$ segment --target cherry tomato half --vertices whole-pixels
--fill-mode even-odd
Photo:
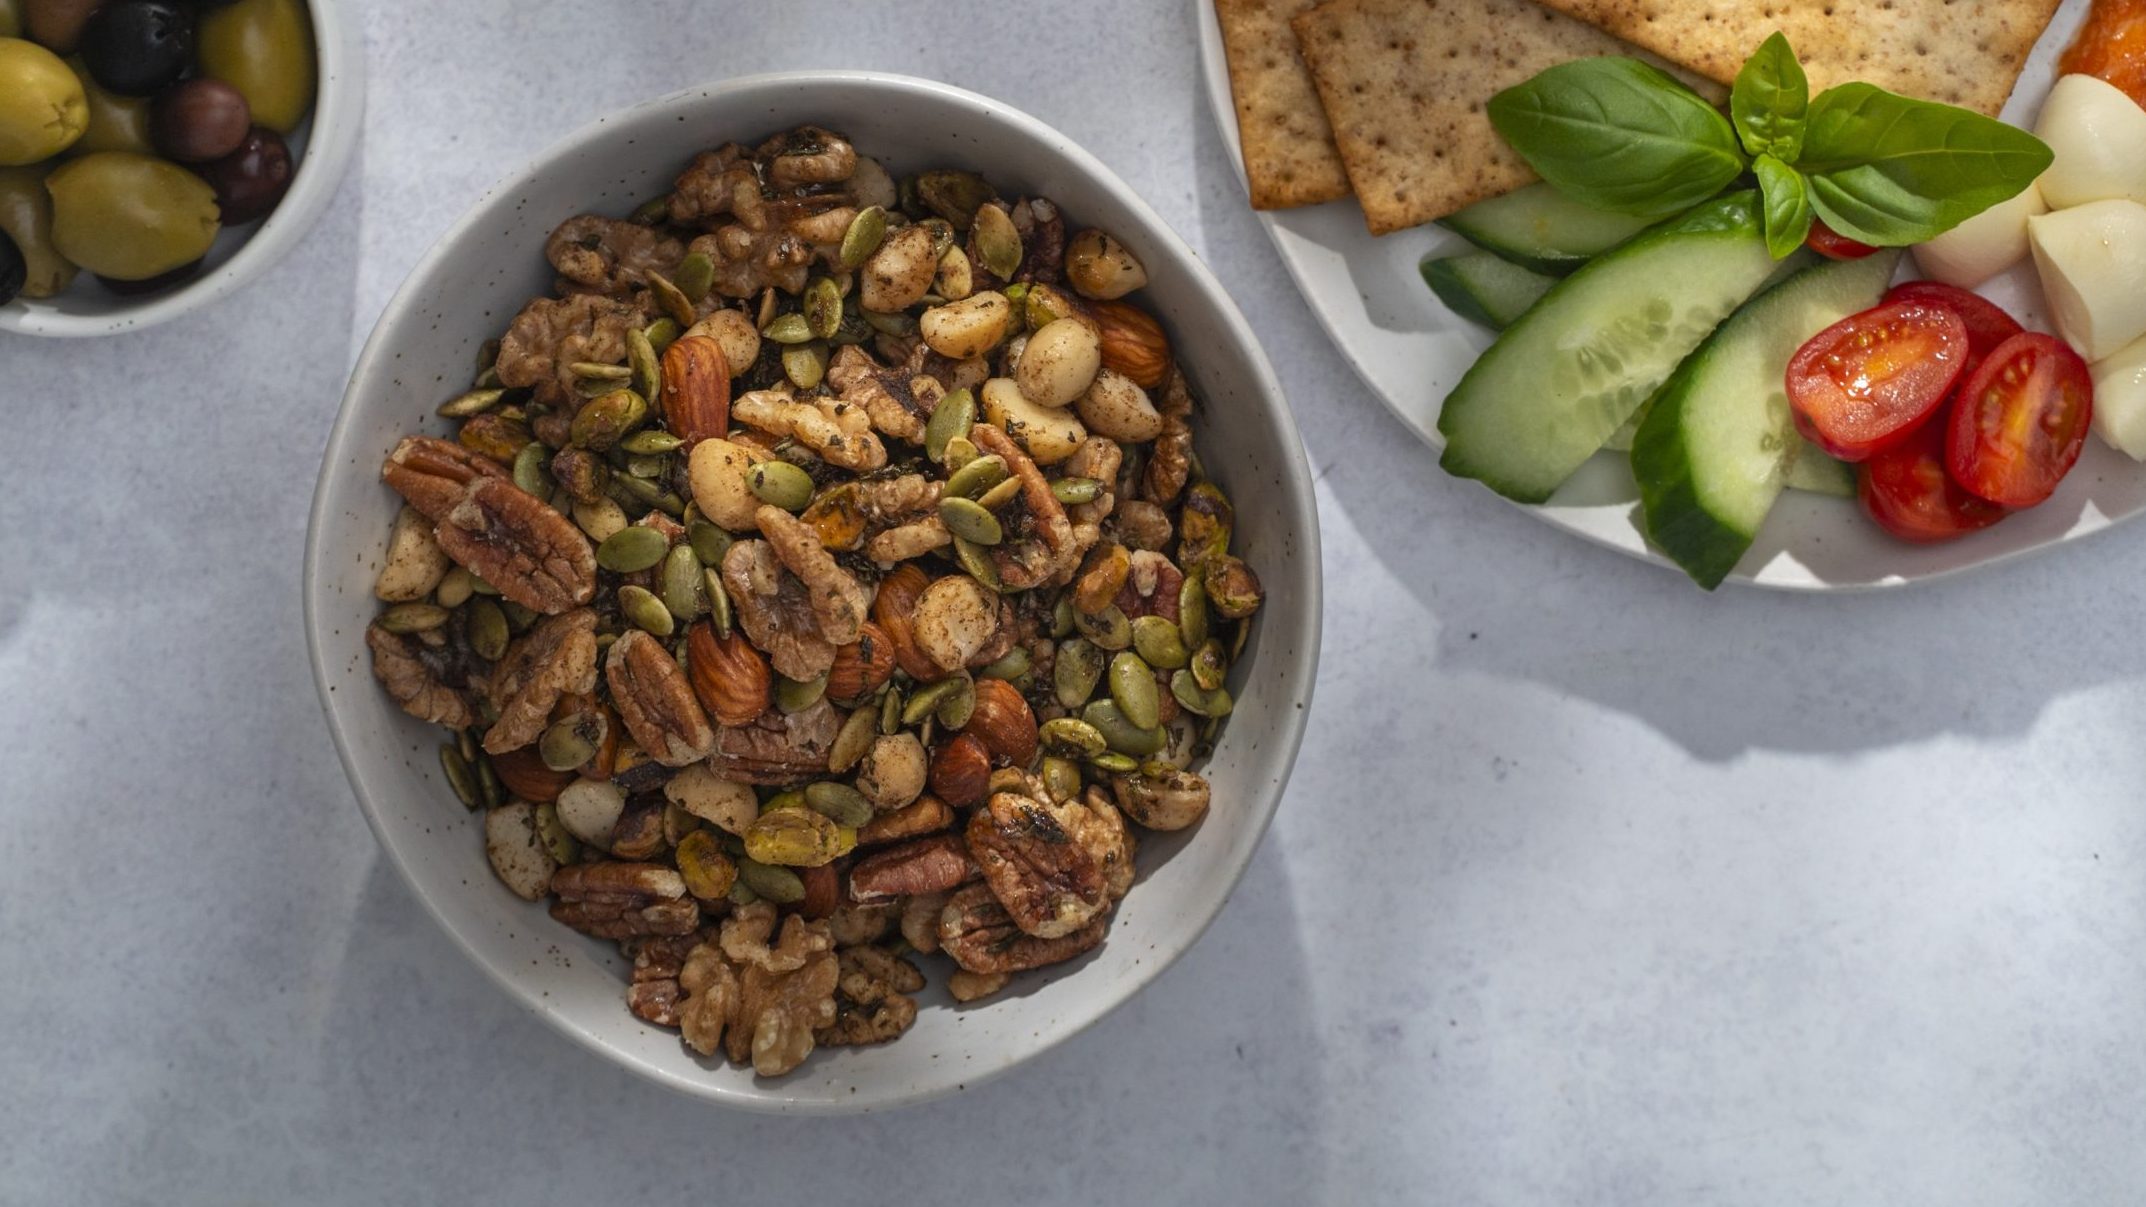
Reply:
[[[1875,456],[1857,467],[1858,498],[1865,512],[1894,538],[1917,543],[1934,543],[1954,539],[1989,526],[2004,518],[2007,510],[1967,492],[1951,479],[1945,467],[1946,413],[1941,414],[1915,431],[1906,441]]]
[[[1878,251],[1877,247],[1851,239],[1834,231],[1821,220],[1814,220],[1806,238],[1806,245],[1822,256],[1835,260],[1854,260],[1867,257]]]
[[[1946,452],[1946,466],[1957,483],[1984,499],[2011,508],[2031,507],[2047,499],[2080,455],[2092,415],[2092,382],[2087,364],[2064,341],[2038,333],[2024,333],[1998,346],[1960,389],[1950,420]]]
[[[1857,463],[1906,438],[1942,404],[1960,378],[1970,343],[1963,320],[1951,308],[1916,302],[1882,304],[1838,322],[1802,345],[1790,362],[1784,380],[1798,430],[1838,459]]]
[[[2023,332],[2023,327],[2009,314],[1993,302],[1973,292],[1934,281],[1910,281],[1897,286],[1885,296],[1884,302],[1908,301],[1939,305],[1953,310],[1962,319],[1968,335],[1969,356],[1962,373],[1963,381],[1998,345]]]

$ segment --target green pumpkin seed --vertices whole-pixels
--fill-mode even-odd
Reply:
[[[843,313],[843,298],[840,288],[833,279],[821,276],[808,285],[801,301],[802,317],[813,337],[822,340],[830,339],[840,327]]]
[[[914,692],[899,714],[902,725],[917,725],[964,689],[973,694],[973,686],[966,677],[957,675],[931,684]]]
[[[1023,307],[1029,290],[1028,284],[1024,282],[1016,282],[1005,287],[1001,292],[1017,307]]]
[[[585,404],[575,415],[570,425],[571,444],[600,452],[608,450],[626,435],[642,425],[648,415],[648,405],[645,397],[630,389],[612,389]]]
[[[578,862],[581,854],[580,844],[558,819],[556,807],[552,802],[537,804],[535,811],[535,822],[538,835],[553,861],[561,867]]]
[[[1098,614],[1091,616],[1076,609],[1074,619],[1075,627],[1093,643],[1106,650],[1115,651],[1127,649],[1131,644],[1132,636],[1130,623],[1121,609],[1112,604]]]
[[[917,175],[915,187],[916,197],[921,204],[947,222],[964,230],[969,228],[977,212],[994,195],[991,187],[979,174],[967,171],[943,169],[922,172]]]
[[[466,418],[489,410],[497,404],[507,391],[501,388],[471,389],[449,400],[437,409],[437,415],[450,418]]]
[[[1104,652],[1087,640],[1075,637],[1061,642],[1057,648],[1053,671],[1053,685],[1057,700],[1063,707],[1071,709],[1079,708],[1091,698],[1105,671],[1106,659]]]
[[[683,329],[673,318],[661,317],[650,323],[643,331],[652,348],[659,356],[682,335]]]
[[[575,502],[572,509],[573,518],[584,533],[599,544],[627,526],[628,521],[624,511],[616,500],[605,495],[590,503]]]
[[[974,393],[965,387],[946,394],[935,407],[925,429],[924,447],[928,457],[935,462],[946,461],[948,444],[954,437],[966,435],[974,425],[977,417],[977,405]]]
[[[904,696],[899,690],[889,687],[882,695],[879,713],[879,733],[883,736],[891,736],[902,728],[902,714],[904,710]]]
[[[473,370],[480,373],[495,366],[502,343],[500,339],[495,337],[486,339],[480,343],[473,365]]]
[[[654,225],[668,219],[670,211],[670,196],[666,194],[644,202],[637,206],[629,216],[629,221],[642,225]]]
[[[679,292],[689,301],[696,304],[705,299],[713,283],[714,266],[710,257],[702,252],[693,252],[684,257],[678,265],[675,285]]]
[[[715,524],[702,520],[694,520],[687,525],[689,543],[702,564],[709,567],[719,566],[734,541],[729,533]]]
[[[1012,682],[1020,680],[1029,674],[1032,668],[1032,660],[1029,651],[1024,646],[1016,645],[1004,655],[976,672],[977,678],[996,679]]]
[[[755,898],[764,899],[780,904],[792,904],[803,900],[806,891],[799,875],[787,868],[762,863],[741,855],[736,858],[738,883],[746,888]]]
[[[1138,654],[1129,651],[1117,654],[1111,662],[1108,677],[1111,698],[1124,718],[1138,729],[1151,729],[1159,724],[1159,694],[1153,670]]]
[[[632,477],[648,481],[657,481],[669,470],[669,462],[661,456],[645,455],[629,455],[626,459],[626,470]]]
[[[661,579],[663,604],[680,622],[691,622],[705,610],[703,567],[690,544],[679,544],[671,549],[664,558]]]
[[[829,346],[825,343],[816,340],[808,343],[785,347],[781,354],[781,361],[786,378],[800,390],[811,390],[817,388],[823,380],[831,359]]]
[[[1059,717],[1043,723],[1039,728],[1039,735],[1044,749],[1061,755],[1082,758],[1092,758],[1103,753],[1108,748],[1105,737],[1096,727],[1084,720],[1072,717]]]
[[[973,500],[957,496],[943,497],[938,504],[939,516],[946,527],[955,537],[986,546],[995,546],[1004,540],[1003,529],[997,517],[983,505]]]
[[[1211,639],[1202,644],[1193,654],[1187,668],[1193,681],[1201,691],[1211,691],[1221,689],[1226,678],[1229,662],[1219,640]]]
[[[747,484],[752,493],[762,501],[790,512],[800,512],[810,504],[814,489],[811,477],[802,469],[786,461],[772,460],[757,463],[747,473]]]
[[[864,312],[862,318],[873,330],[881,334],[901,338],[915,335],[918,330],[917,320],[906,312],[887,314],[876,312]]]
[[[433,604],[418,602],[394,604],[381,612],[375,622],[383,629],[393,634],[406,635],[435,630],[446,624],[450,615],[447,609]]]
[[[456,732],[456,745],[465,761],[473,760],[479,755],[481,733],[474,728],[466,728]]]
[[[1125,754],[1111,751],[1090,760],[1091,764],[1103,771],[1115,774],[1126,774],[1137,770],[1140,765],[1139,761]]]
[[[1069,596],[1061,596],[1054,605],[1050,635],[1055,639],[1062,639],[1074,632],[1076,611],[1073,607]]]
[[[809,341],[815,337],[810,324],[804,315],[793,312],[780,315],[762,329],[763,336],[777,343],[787,345],[801,344]]]
[[[874,812],[873,805],[862,793],[850,785],[831,781],[821,781],[808,785],[804,791],[805,804],[810,808],[840,825],[851,827],[862,827],[871,820]]]
[[[1189,669],[1176,672],[1171,679],[1171,694],[1185,710],[1203,717],[1218,718],[1226,716],[1232,711],[1233,701],[1227,690],[1219,685],[1211,689],[1202,688]]]
[[[654,567],[666,554],[671,546],[663,533],[645,526],[632,525],[620,530],[599,544],[596,550],[596,559],[602,568],[621,574],[633,573]]]
[[[597,753],[597,744],[582,731],[577,718],[570,717],[553,723],[545,730],[538,743],[539,756],[547,768],[556,772],[571,771],[586,764]]]
[[[1179,625],[1184,648],[1195,651],[1208,640],[1210,619],[1203,575],[1186,573],[1179,595]]]
[[[859,764],[878,736],[877,729],[878,715],[875,709],[860,707],[849,715],[830,747],[828,770],[835,775],[847,774]]]
[[[848,227],[840,244],[839,261],[843,269],[856,270],[880,247],[886,232],[886,214],[883,206],[873,205],[859,211]]]
[[[481,802],[481,788],[474,768],[452,742],[440,746],[439,756],[444,776],[457,799],[468,809],[476,809]]]
[[[506,792],[491,762],[486,757],[474,761],[473,766],[476,772],[481,798],[487,808],[497,807],[506,801]]]
[[[487,367],[476,375],[471,384],[473,389],[495,389],[504,387],[496,367]]]
[[[703,586],[707,596],[710,622],[719,636],[726,639],[730,636],[733,620],[732,605],[719,573],[715,568],[709,568],[703,572]]]
[[[535,611],[513,601],[502,599],[497,602],[506,618],[511,632],[518,634],[525,632],[541,618]]]
[[[1082,711],[1081,718],[1103,735],[1110,749],[1122,754],[1143,757],[1159,753],[1168,743],[1168,731],[1159,725],[1146,727],[1136,725],[1112,700],[1098,699],[1089,703]]]
[[[1156,669],[1178,669],[1188,664],[1189,654],[1179,626],[1160,616],[1148,615],[1131,620],[1133,647],[1145,662]]]
[[[583,381],[622,383],[630,381],[633,371],[626,365],[597,362],[571,362],[568,367],[571,375]]]
[[[545,466],[550,450],[539,442],[531,441],[518,451],[512,465],[512,479],[519,488],[541,500],[548,500],[551,492],[551,481]]]
[[[1023,251],[1020,235],[1007,211],[997,204],[985,204],[974,212],[971,229],[971,240],[978,257],[990,273],[1001,280],[1010,280],[1018,269]]]
[[[480,597],[470,602],[466,615],[466,632],[471,649],[481,657],[489,661],[498,661],[504,656],[510,639],[508,621],[501,606],[492,600]]]
[[[1059,503],[1070,506],[1091,503],[1102,494],[1103,484],[1095,479],[1083,477],[1064,477],[1051,482],[1051,493]]]
[[[1017,478],[1009,478],[987,490],[976,499],[977,503],[988,510],[996,510],[1006,505],[1021,492],[1023,485]]]
[[[776,706],[786,714],[795,714],[809,708],[823,698],[825,692],[828,676],[824,673],[812,679],[801,681],[779,675],[775,676],[773,696]]]
[[[649,287],[663,313],[684,328],[690,328],[698,319],[695,305],[676,284],[660,274],[649,271],[646,276]]]
[[[619,447],[627,453],[637,457],[659,457],[673,452],[682,447],[685,442],[669,432],[658,429],[643,429],[628,436],[620,442]]]
[[[976,701],[973,680],[966,676],[954,680],[959,687],[939,704],[933,714],[940,725],[951,731],[962,729],[968,724],[974,712]]]
[[[1233,662],[1242,658],[1251,634],[1254,618],[1248,616],[1238,621],[1232,640],[1230,657]]]
[[[497,598],[500,594],[498,589],[478,576],[471,574],[471,589],[474,594]]]
[[[627,585],[619,588],[617,598],[621,614],[629,623],[658,637],[668,637],[676,630],[673,615],[653,593],[639,586]]]
[[[455,566],[450,568],[440,582],[434,593],[434,600],[440,606],[451,609],[460,606],[474,594],[475,577],[463,567]]]
[[[1066,801],[1080,794],[1082,786],[1082,778],[1077,764],[1069,760],[1055,756],[1047,756],[1042,760],[1040,776],[1048,792],[1054,801]]]
[[[1010,471],[1004,459],[994,454],[977,456],[952,472],[946,482],[942,497],[961,497],[973,499],[1003,482],[1010,480]]]
[[[645,398],[651,399],[659,397],[661,378],[660,361],[652,342],[644,330],[628,330],[626,338],[628,365],[631,371],[630,382],[632,387]]]
[[[957,536],[953,540],[956,560],[966,572],[985,588],[993,592],[1002,592],[1004,588],[1002,581],[986,547]]]
[[[975,460],[981,455],[980,450],[966,435],[957,435],[949,439],[946,445],[943,463],[949,472],[956,472]]]

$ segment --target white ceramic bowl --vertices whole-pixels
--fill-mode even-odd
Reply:
[[[287,140],[296,166],[290,189],[275,211],[260,222],[220,233],[201,272],[182,287],[139,297],[120,297],[83,276],[55,298],[21,298],[0,307],[0,330],[45,337],[93,337],[150,327],[205,307],[252,281],[299,243],[327,207],[347,167],[363,124],[363,56],[359,30],[339,0],[309,0],[319,69],[314,110]]]
[[[313,507],[304,575],[308,638],[323,705],[349,778],[382,845],[425,905],[473,959],[521,1001],[570,1036],[627,1067],[679,1090],[734,1105],[769,1111],[844,1112],[915,1101],[975,1084],[1061,1042],[1123,1002],[1190,946],[1223,905],[1267,826],[1297,752],[1314,678],[1320,623],[1318,528],[1304,456],[1278,384],[1246,322],[1191,250],[1115,175],[1056,131],[1005,105],[940,83],[861,72],[812,72],[743,78],[654,100],[585,127],[489,192],[427,255],[389,305],[361,356],[330,439]],[[695,152],[729,139],[748,141],[807,120],[840,130],[896,172],[953,164],[982,170],[1004,189],[1047,194],[1077,219],[1113,230],[1144,260],[1152,281],[1142,298],[1167,325],[1205,409],[1198,437],[1204,462],[1235,499],[1242,552],[1263,576],[1269,596],[1247,657],[1231,681],[1239,703],[1208,766],[1216,803],[1202,825],[1178,835],[1143,835],[1140,882],[1118,909],[1105,945],[1076,962],[1024,977],[1000,999],[957,1010],[935,984],[914,1029],[890,1045],[819,1052],[791,1076],[770,1081],[690,1054],[675,1033],[643,1024],[624,1010],[622,965],[611,945],[580,937],[508,893],[486,867],[477,826],[443,784],[435,754],[442,732],[403,715],[373,683],[361,634],[377,607],[369,592],[397,500],[378,481],[382,458],[403,433],[445,430],[432,407],[467,377],[477,346],[553,280],[541,247],[555,224],[583,210],[621,214],[662,191]]]

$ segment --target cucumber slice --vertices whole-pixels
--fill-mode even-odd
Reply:
[[[1557,279],[1517,266],[1489,252],[1475,251],[1449,257],[1426,259],[1418,266],[1424,280],[1436,296],[1456,315],[1500,332],[1524,313],[1554,285]]]
[[[1758,290],[1776,266],[1765,245],[1757,193],[1746,191],[1702,204],[1604,255],[1558,284],[1484,352],[1445,400],[1438,424],[1448,443],[1440,464],[1451,474],[1481,480],[1500,493],[1522,502],[1543,502],[1632,415],[1715,326]]]
[[[1784,383],[1787,364],[1802,343],[1839,320],[1878,303],[1900,258],[1896,250],[1853,261],[1819,261],[1764,293],[1728,320],[1664,382],[1634,440],[1631,463],[1640,486],[1645,528],[1650,538],[1704,588],[1717,586],[1747,550],[1783,486],[1792,460],[1802,460]]]
[[[1592,209],[1563,195],[1547,183],[1538,183],[1471,205],[1438,222],[1478,246],[1524,268],[1553,275],[1567,275],[1591,259],[1631,239],[1649,226],[1646,220]]]
[[[1858,493],[1854,468],[1833,458],[1816,445],[1804,440],[1799,452],[1789,466],[1784,483],[1785,489],[1852,499]]]

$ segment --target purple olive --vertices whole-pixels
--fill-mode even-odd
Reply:
[[[190,11],[163,0],[115,0],[96,9],[83,28],[79,50],[92,79],[108,91],[127,96],[151,96],[180,79],[193,59],[194,20]]]
[[[254,126],[236,150],[212,162],[197,166],[196,171],[209,183],[215,193],[225,227],[253,221],[273,211],[286,193],[293,175],[293,166],[287,146],[280,134],[263,126]]]
[[[245,142],[252,126],[248,101],[235,87],[223,81],[204,77],[182,81],[158,95],[152,105],[149,130],[155,148],[173,159],[189,163],[205,163],[233,153]]]

